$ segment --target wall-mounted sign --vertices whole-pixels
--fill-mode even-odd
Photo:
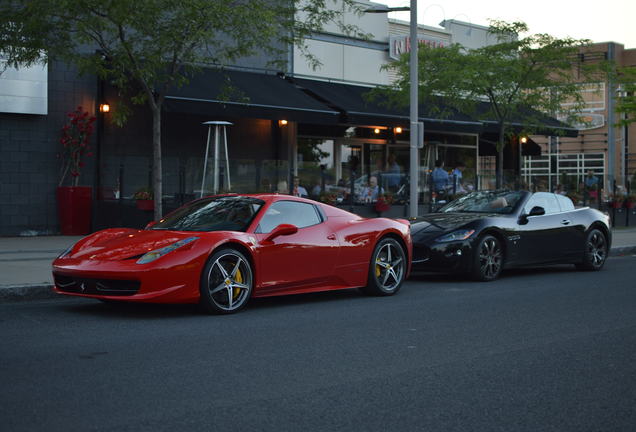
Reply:
[[[47,115],[48,109],[48,103],[47,99],[48,91],[48,70],[46,64],[38,64],[28,67],[17,69],[8,66],[0,55],[0,112],[7,113]]]
[[[389,55],[391,59],[399,60],[401,54],[410,52],[411,44],[410,36],[392,36],[389,37]],[[450,43],[445,40],[429,36],[422,35],[418,35],[418,43],[421,45],[426,45],[432,47],[444,47]]]
[[[590,130],[600,128],[605,125],[605,115],[596,113],[583,113],[577,116],[577,120],[573,121],[568,121],[568,119],[562,116],[558,116],[557,119],[569,125],[578,130]]]

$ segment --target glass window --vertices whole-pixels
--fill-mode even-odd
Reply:
[[[573,203],[571,199],[565,196],[561,195],[556,195],[561,211],[565,212],[566,211],[573,211],[575,208]]]
[[[291,201],[279,201],[272,204],[267,210],[260,222],[258,232],[263,233],[268,233],[281,224],[291,224],[296,226],[302,228],[318,224],[323,222],[315,206],[310,204]]]
[[[329,192],[336,182],[336,168],[335,161],[334,140],[316,138],[300,137],[298,140],[297,163],[298,169],[299,185],[305,190],[310,198],[317,199]]]
[[[264,202],[258,199],[238,196],[207,198],[195,201],[183,207],[168,215],[150,229],[157,230],[202,231],[246,231],[254,217]]]
[[[522,196],[522,192],[502,192],[480,191],[471,193],[453,201],[440,209],[441,212],[492,213],[497,213],[508,214],[512,212]]]
[[[555,195],[556,194],[544,192],[538,192],[533,194],[529,201],[525,205],[524,211],[527,215],[533,207],[538,206],[543,207],[545,211],[545,214],[557,213],[561,211]]]

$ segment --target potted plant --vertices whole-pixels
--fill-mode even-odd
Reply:
[[[631,209],[635,207],[636,205],[636,194],[630,194],[626,196],[624,202],[624,206],[629,209]]]
[[[136,199],[136,205],[138,209],[145,211],[152,211],[154,208],[154,198],[152,190],[147,187],[138,190],[133,196],[134,199]]]
[[[62,162],[60,180],[56,192],[60,229],[62,235],[84,235],[90,233],[92,188],[87,186],[78,186],[82,169],[85,165],[82,158],[93,155],[89,149],[90,138],[93,133],[95,118],[79,106],[76,110],[68,113],[68,122],[62,128],[60,142],[62,146],[62,150],[58,155]]]
[[[623,199],[624,198],[619,195],[611,195],[610,194],[608,203],[611,208],[615,208],[616,209],[621,208],[623,204]]]
[[[391,196],[387,194],[383,194],[379,196],[377,200],[374,204],[374,209],[378,216],[379,217],[383,214],[381,213],[388,211],[391,207],[390,203],[392,202],[392,196]]]

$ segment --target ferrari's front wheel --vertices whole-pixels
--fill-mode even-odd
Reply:
[[[200,303],[207,312],[218,314],[227,314],[237,312],[246,305],[251,295],[253,286],[253,274],[250,262],[242,253],[234,249],[223,249],[216,252],[208,261],[201,276],[200,291]]]
[[[366,294],[371,295],[385,296],[392,295],[398,292],[404,280],[407,269],[406,255],[403,247],[398,241],[392,238],[384,238],[379,241],[374,250],[369,268],[368,282],[366,286],[360,289]]]
[[[498,239],[491,235],[484,235],[477,243],[473,265],[472,276],[474,280],[481,281],[490,281],[498,278],[503,268],[504,258],[503,249]]]

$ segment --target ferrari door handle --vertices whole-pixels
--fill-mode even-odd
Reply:
[[[572,222],[569,220],[565,219],[561,221],[561,224],[566,225],[568,225]]]
[[[327,236],[327,239],[332,240],[336,240],[336,236],[335,234],[331,234]]]

